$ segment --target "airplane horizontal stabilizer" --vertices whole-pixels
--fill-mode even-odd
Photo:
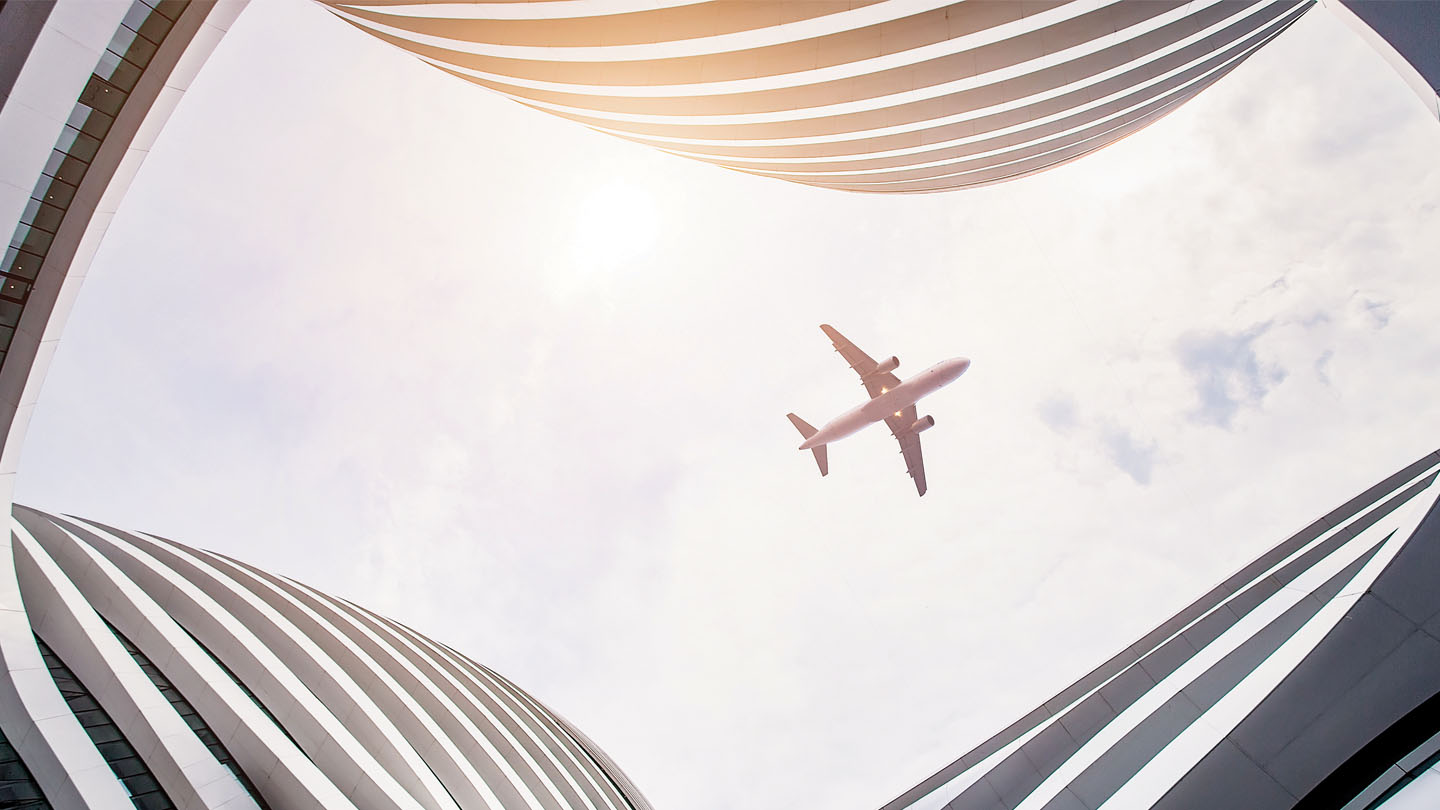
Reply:
[[[803,438],[808,439],[818,431],[815,428],[793,413],[788,413],[787,417],[802,435]]]
[[[821,473],[822,477],[828,475],[828,462],[827,445],[820,445],[811,449]]]

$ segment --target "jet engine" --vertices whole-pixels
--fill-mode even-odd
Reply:
[[[897,356],[891,356],[890,358],[880,361],[871,373],[876,374],[888,373],[898,368],[899,361]]]
[[[909,431],[913,433],[918,433],[928,429],[934,426],[935,422],[933,415],[928,415],[921,418],[912,424]]]

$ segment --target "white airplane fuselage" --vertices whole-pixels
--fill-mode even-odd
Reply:
[[[851,435],[869,425],[901,412],[921,399],[959,378],[970,367],[970,359],[954,358],[936,364],[903,381],[898,385],[833,419],[804,441],[798,449],[805,450],[828,444]]]

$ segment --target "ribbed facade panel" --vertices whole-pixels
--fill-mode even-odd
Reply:
[[[1071,0],[1064,2],[981,0],[941,3],[912,0],[846,3],[718,0],[644,7],[595,2],[478,4],[448,0],[399,4],[383,0],[326,3],[340,18],[457,76],[534,107],[608,133],[724,167],[821,187],[868,192],[930,192],[990,184],[1043,171],[1094,151],[1154,122],[1234,68],[1310,8],[1313,0]]]
[[[1390,766],[1408,755],[1423,758],[1435,752],[1422,744],[1440,740],[1440,597],[1432,585],[1440,575],[1440,513],[1434,508],[1440,453],[1432,453],[1325,516],[1270,551],[1070,687],[883,808],[887,810],[1081,810],[1157,807],[1180,810],[1238,807],[1269,810],[1362,810],[1367,804],[1346,805],[1378,781],[1377,793],[1408,772]]]
[[[61,661],[111,724],[96,727],[140,751],[144,773],[177,808],[295,808],[377,810],[649,810],[649,805],[609,759],[561,718],[495,673],[397,623],[325,594],[224,557],[159,538],[17,507],[12,527],[16,577],[33,632],[46,646],[50,673]],[[43,720],[75,725],[65,746],[67,756],[89,756],[87,768],[106,767],[105,743],[85,741],[75,713],[58,710]],[[108,797],[74,806],[112,808],[131,793],[116,771]]]

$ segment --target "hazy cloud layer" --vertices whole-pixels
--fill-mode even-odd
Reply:
[[[1138,484],[1145,485],[1149,484],[1156,457],[1157,448],[1155,442],[1142,442],[1122,428],[1112,426],[1102,430],[1102,441],[1112,461]]]
[[[1078,417],[1075,403],[1070,397],[1062,395],[1054,395],[1041,401],[1037,408],[1040,419],[1052,429],[1059,433],[1069,433],[1076,425]]]
[[[1363,298],[1360,304],[1376,329],[1382,329],[1387,326],[1393,314],[1393,309],[1389,302]]]
[[[1191,332],[1180,335],[1175,350],[1182,366],[1194,382],[1200,405],[1190,415],[1199,422],[1229,429],[1241,406],[1257,405],[1271,388],[1283,381],[1286,375],[1280,368],[1263,364],[1257,356],[1255,342],[1271,327],[1268,322],[1237,333],[1217,332]]]
[[[1380,60],[1320,8],[1198,99],[1113,147],[1042,176],[966,193],[893,197],[837,194],[731,173],[620,141],[498,99],[350,28],[311,2],[254,0],[187,93],[116,216],[55,359],[17,482],[20,500],[217,549],[392,615],[499,669],[577,723],[621,763],[661,809],[874,808],[1009,723],[1286,534],[1430,449],[1440,433],[1440,287],[1432,281],[1440,243],[1440,130]],[[931,493],[917,500],[890,437],[873,429],[830,448],[831,476],[821,480],[784,413],[819,423],[858,403],[864,392],[815,325],[832,322],[872,354],[898,354],[903,374],[956,354],[975,360],[965,378],[921,405],[938,423],[924,438]]]

